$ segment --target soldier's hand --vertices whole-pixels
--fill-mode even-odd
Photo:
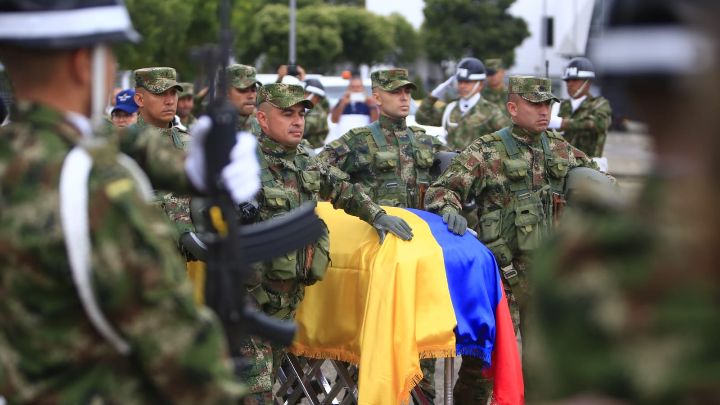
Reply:
[[[384,240],[386,232],[389,231],[403,240],[411,240],[413,236],[411,228],[402,218],[385,214],[379,214],[373,222],[373,226],[378,233],[380,239],[378,243],[382,244]]]
[[[461,214],[448,213],[443,214],[443,221],[448,225],[448,229],[452,232],[458,235],[463,235],[467,229],[467,221]]]
[[[431,96],[437,99],[443,99],[447,91],[456,84],[456,76],[452,75],[449,79],[439,85],[431,91]]]

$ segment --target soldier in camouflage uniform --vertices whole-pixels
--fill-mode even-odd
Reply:
[[[227,67],[228,81],[229,83],[228,96],[230,100],[239,112],[237,127],[238,130],[250,132],[256,134],[259,130],[255,116],[255,112],[257,88],[261,83],[256,78],[256,70],[254,67],[240,64],[233,64]]]
[[[410,227],[400,218],[388,215],[364,193],[362,185],[351,185],[346,174],[308,155],[303,147],[299,147],[303,134],[305,109],[313,106],[305,97],[302,86],[277,83],[259,87],[257,96],[258,108],[257,118],[261,129],[259,136],[259,148],[262,188],[257,198],[257,215],[243,220],[247,222],[264,221],[287,212],[308,201],[329,200],[335,208],[340,208],[374,226],[381,232],[381,244],[385,229],[406,240],[412,237]],[[255,266],[259,278],[248,286],[248,291],[262,311],[281,319],[293,319],[296,309],[304,295],[304,288],[322,278],[329,262],[329,239],[327,234],[315,244]],[[246,399],[247,404],[272,403],[271,391],[275,372],[284,354],[284,348],[271,346],[258,338],[250,337],[239,344],[242,356],[254,359],[252,367],[243,374],[254,395]]]
[[[328,119],[328,112],[329,108],[324,87],[318,79],[311,79],[305,80],[305,97],[313,103],[314,107],[308,113],[305,118],[305,124],[304,137],[310,144],[312,148],[321,148],[329,132]]]
[[[136,87],[136,102],[139,107],[139,116],[136,124],[138,130],[142,131],[147,127],[153,127],[158,131],[154,133],[163,139],[165,148],[172,148],[184,151],[188,149],[190,138],[188,132],[171,124],[177,107],[178,92],[182,92],[182,88],[176,81],[176,74],[175,69],[167,67],[153,67],[140,69],[134,72]],[[175,225],[179,234],[194,231],[190,213],[190,196],[167,190],[157,190],[156,195],[158,202]]]
[[[87,80],[96,69],[102,69],[110,79],[115,74],[115,58],[107,43],[139,39],[121,2],[96,1],[44,3],[8,0],[0,3],[0,58],[15,89],[14,123],[0,129],[0,363],[0,396],[12,404],[68,404],[235,403],[245,389],[234,380],[226,354],[225,338],[215,317],[207,309],[195,307],[183,271],[184,264],[171,240],[172,226],[148,201],[151,191],[138,168],[117,153],[116,144],[93,136],[89,119],[91,105],[102,105],[105,96],[93,96],[95,86],[107,87],[107,83],[92,83]],[[116,24],[72,25],[79,21],[112,21]],[[36,31],[36,19],[45,19],[52,14],[41,32]],[[99,52],[105,52],[105,58],[92,58]]]
[[[435,88],[423,101],[416,114],[417,123],[425,125],[442,126],[446,134],[446,142],[449,148],[455,150],[462,150],[480,136],[494,132],[510,124],[510,121],[497,106],[483,98],[481,94],[486,76],[486,70],[481,61],[475,58],[465,58],[459,62],[456,74]],[[435,103],[444,97],[448,89],[456,84],[460,99],[451,102],[442,108],[436,108]]]
[[[479,238],[493,253],[502,273],[503,283],[508,299],[515,328],[523,338],[524,316],[526,308],[528,257],[548,234],[563,204],[563,191],[565,176],[569,168],[594,165],[586,155],[565,141],[559,134],[546,130],[550,115],[550,104],[557,98],[552,94],[550,79],[530,77],[511,77],[509,81],[509,95],[508,108],[514,124],[497,132],[480,137],[452,161],[450,165],[426,193],[426,209],[440,214],[453,232],[463,235],[467,226],[466,220],[460,215],[463,201],[471,196],[476,202],[479,222],[475,229]],[[464,356],[454,393],[459,404],[485,404],[490,395],[492,383],[482,376],[482,360]]]
[[[716,209],[720,193],[717,172],[720,147],[717,135],[720,119],[716,109],[720,101],[718,60],[706,58],[720,53],[720,5],[714,1],[627,0],[615,3],[608,13],[611,18],[593,56],[601,65],[603,89],[625,92],[653,137],[658,158],[638,198],[623,207],[595,198],[587,200],[584,211],[563,220],[563,225],[536,258],[533,276],[535,295],[532,329],[533,345],[528,349],[529,371],[528,397],[544,403],[663,404],[720,404],[720,349],[719,272],[720,218]],[[668,37],[678,41],[675,47],[689,51],[681,57],[673,52],[659,56],[656,50],[665,48]],[[694,121],[668,119],[668,112],[677,117],[695,116]],[[633,58],[615,59],[615,55],[633,52]]]
[[[177,111],[177,115],[180,119],[180,123],[186,128],[190,128],[197,120],[192,112],[194,108],[194,86],[192,83],[185,82],[179,83],[183,90],[178,94]]]
[[[590,157],[602,157],[607,134],[612,118],[612,111],[608,100],[600,96],[594,97],[590,92],[591,80],[595,78],[595,70],[592,64],[587,58],[578,57],[571,60],[563,74],[563,79],[566,83],[571,98],[563,100],[560,105],[558,115],[552,117],[549,127],[563,132],[564,138],[574,146],[586,153]]]
[[[487,73],[486,85],[483,89],[481,94],[484,99],[498,106],[498,107],[505,115],[509,117],[506,106],[507,100],[507,91],[504,80],[505,74],[505,70],[502,59],[487,59],[485,62]]]
[[[374,201],[381,205],[415,208],[422,208],[423,195],[431,180],[429,170],[433,163],[435,153],[444,149],[439,140],[432,136],[426,135],[421,127],[407,127],[406,118],[409,112],[410,92],[415,86],[408,78],[408,73],[406,69],[377,70],[371,74],[373,95],[380,110],[380,118],[370,125],[353,129],[325,147],[318,157],[322,161],[331,166],[337,167],[349,175],[351,182],[362,184]],[[420,386],[430,399],[435,398],[434,379],[434,358],[420,361],[425,376]]]

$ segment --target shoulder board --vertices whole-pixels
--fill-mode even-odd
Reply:
[[[425,129],[419,126],[413,125],[409,126],[409,127],[412,131],[416,133],[420,132],[424,134],[426,131]]]
[[[554,130],[550,130],[550,129],[546,131],[548,138],[551,138],[560,140],[565,141],[564,137]]]
[[[480,137],[479,140],[480,140],[486,143],[493,142],[501,141],[501,140],[500,136],[496,133],[490,133],[492,134],[487,134]]]

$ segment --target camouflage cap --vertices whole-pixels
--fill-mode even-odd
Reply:
[[[174,68],[168,67],[151,67],[135,70],[134,75],[136,87],[142,87],[154,94],[160,94],[171,88],[176,88],[178,92],[182,92],[183,89],[176,80],[176,72]]]
[[[386,91],[393,91],[404,86],[410,86],[416,90],[416,86],[413,82],[409,81],[407,69],[395,68],[396,69],[378,70],[371,73],[372,88],[380,87],[379,88]]]
[[[504,68],[503,64],[502,59],[496,58],[492,59],[487,59],[485,62],[485,66],[489,75],[493,74],[499,70]]]
[[[182,91],[178,94],[178,98],[181,98],[189,96],[194,96],[194,85],[191,83],[187,82],[179,83],[179,84],[182,88]]]
[[[239,64],[233,64],[227,67],[228,80],[233,87],[240,89],[245,89],[252,86],[261,84],[256,78],[256,69],[251,66]]]
[[[313,103],[305,98],[303,86],[280,83],[272,83],[258,87],[257,100],[256,100],[258,107],[262,102],[267,102],[278,108],[287,108],[301,103],[307,109],[313,108]]]
[[[530,76],[513,76],[509,78],[508,94],[518,94],[524,99],[533,103],[538,103],[550,100],[557,102],[560,100],[552,94],[552,83],[550,79]]]

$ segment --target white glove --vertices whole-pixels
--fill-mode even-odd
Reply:
[[[247,132],[238,132],[236,136],[236,143],[230,152],[230,163],[223,168],[221,175],[224,184],[236,205],[252,199],[260,188],[260,169],[256,155],[256,138]],[[207,136],[212,126],[211,118],[202,115],[190,131],[192,139],[190,150],[185,161],[185,168],[187,176],[196,189],[203,192],[207,192],[205,154],[204,147]]]
[[[548,128],[549,129],[560,129],[562,125],[563,118],[560,117],[556,115],[552,115],[549,121]]]
[[[449,88],[455,86],[456,82],[456,75],[452,75],[449,79],[442,83],[432,90],[431,94],[434,98],[439,99],[443,99],[445,95]]]

